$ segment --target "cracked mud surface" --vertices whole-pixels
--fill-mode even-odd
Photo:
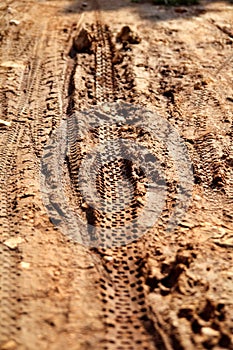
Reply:
[[[233,231],[233,166],[232,123],[233,94],[232,55],[233,40],[232,23],[232,4],[223,2],[204,2],[196,6],[172,8],[152,5],[147,2],[136,4],[126,1],[100,1],[96,2],[66,1],[5,1],[0,4],[0,204],[0,349],[40,350],[77,349],[121,350],[138,349],[233,349],[233,271],[232,267]],[[97,113],[107,120],[109,113],[99,107],[103,104],[110,106],[121,103],[125,106],[137,106],[155,113],[175,127],[187,148],[193,169],[193,189],[189,207],[176,228],[167,232],[166,227],[177,199],[177,178],[173,163],[165,146],[140,128],[141,118],[136,124],[116,123],[111,126],[91,126]],[[125,222],[134,222],[144,207],[149,180],[132,162],[121,160],[121,149],[113,143],[119,136],[147,147],[154,156],[158,158],[166,175],[167,198],[162,213],[154,225],[143,236],[138,222],[129,230]],[[102,200],[102,211],[94,210],[87,203],[92,196],[85,178],[86,197],[81,193],[78,172],[85,155],[97,145],[104,145],[109,139],[112,143],[106,148],[110,156],[99,158],[95,165],[97,173],[96,186]],[[69,206],[84,223],[92,225],[91,233],[81,229],[77,240],[54,225],[58,212],[66,213],[67,208],[52,185],[58,177],[62,182]],[[50,203],[50,217],[46,209],[41,189],[41,161],[47,172]],[[65,125],[69,150],[65,148],[59,133],[61,125]],[[119,228],[127,231],[129,242],[124,246],[124,236],[119,236]],[[67,213],[68,231],[78,233]],[[56,163],[62,158],[62,176],[59,178]],[[127,210],[118,209],[121,202],[128,206]]]

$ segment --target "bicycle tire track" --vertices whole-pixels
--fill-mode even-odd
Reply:
[[[105,239],[110,239],[110,247],[113,242],[104,231],[113,225],[124,225],[129,218],[137,216],[137,210],[141,209],[141,205],[137,199],[135,183],[140,182],[132,174],[128,164],[127,172],[122,161],[116,162],[105,159],[99,159],[99,170],[98,174],[99,190],[104,202],[103,212],[108,212],[108,218],[94,210],[89,211],[86,199],[82,197],[79,186],[79,167],[84,156],[93,146],[93,139],[100,143],[121,135],[122,130],[105,127],[97,127],[93,134],[88,133],[82,137],[76,132],[81,128],[81,135],[88,126],[88,116],[75,116],[78,110],[77,106],[80,96],[80,78],[82,71],[88,71],[88,79],[91,83],[86,82],[90,104],[99,104],[113,101],[119,98],[118,89],[128,89],[128,84],[133,85],[132,78],[128,64],[124,69],[126,79],[124,83],[116,78],[117,74],[113,61],[116,52],[109,28],[100,22],[97,13],[97,23],[91,27],[91,34],[93,38],[93,50],[88,54],[77,53],[76,63],[71,80],[71,99],[70,103],[67,128],[69,153],[69,165],[71,180],[74,193],[74,201],[78,207],[76,211],[77,215],[86,218],[87,223],[94,224],[95,228],[92,238],[104,246],[109,243]],[[159,345],[165,349],[169,349],[169,342],[166,337],[162,337],[160,330],[154,328],[153,323],[149,317],[150,312],[146,304],[146,292],[142,286],[144,277],[142,272],[145,260],[139,256],[143,243],[134,243],[124,248],[112,249],[96,249],[94,253],[106,277],[102,276],[97,286],[100,290],[100,295],[103,305],[104,323],[106,327],[106,335],[99,346],[104,349],[153,349]],[[125,175],[129,181],[136,196],[132,201],[132,207],[122,218],[120,213],[113,215],[108,207],[108,201],[124,197],[127,202],[130,193],[126,191],[126,186],[122,184],[121,190],[118,186]],[[113,158],[119,158],[122,154],[120,149],[109,149],[109,153]],[[87,244],[88,236],[82,236],[81,228],[81,239]],[[113,173],[113,181],[108,177],[108,173]],[[128,126],[129,134],[132,130]],[[122,309],[126,310],[123,316]],[[89,62],[89,68],[85,68]],[[105,164],[103,169],[100,165]]]

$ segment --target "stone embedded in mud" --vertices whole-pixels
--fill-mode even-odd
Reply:
[[[75,38],[74,36],[73,42],[73,46],[77,53],[81,52],[80,53],[89,51],[91,48],[92,42],[92,38],[90,34],[86,29],[82,28],[79,33]]]
[[[137,44],[141,42],[141,40],[137,34],[133,32],[129,26],[123,26],[121,30],[117,35],[116,38],[116,42],[120,42],[122,43],[127,42],[131,44]]]

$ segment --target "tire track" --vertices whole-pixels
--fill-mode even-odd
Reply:
[[[0,247],[1,251],[0,256],[0,279],[1,293],[0,315],[0,344],[2,344],[9,340],[15,342],[16,337],[18,331],[16,318],[15,316],[19,311],[19,306],[17,303],[17,286],[18,272],[17,265],[20,260],[20,253],[14,243],[14,238],[17,243],[17,236],[12,218],[14,201],[14,190],[15,184],[12,185],[13,178],[10,178],[9,174],[11,174],[15,165],[15,158],[21,138],[24,132],[24,128],[19,123],[13,123],[5,138],[0,146],[0,185],[0,196],[1,200],[0,215],[1,240]]]
[[[93,139],[97,145],[122,136],[122,129],[104,126],[96,128],[92,134],[88,131],[88,115],[79,114],[77,106],[80,88],[78,73],[86,69],[82,64],[87,65],[87,54],[78,54],[77,63],[73,72],[71,88],[72,92],[70,104],[67,131],[68,135],[69,163],[70,175],[74,193],[72,196],[77,206],[76,215],[86,218],[86,223],[93,226],[89,237],[81,231],[81,238],[84,244],[88,244],[90,239],[104,247],[119,242],[118,232],[114,233],[114,227],[122,225],[122,236],[130,235],[130,231],[127,232],[127,220],[132,220],[138,215],[137,211],[142,208],[137,197],[137,187],[141,179],[137,179],[133,176],[131,167],[122,160],[113,161],[122,157],[122,149],[116,146],[110,147],[107,153],[110,157],[98,158],[97,163],[97,189],[102,199],[102,206],[100,212],[94,210],[87,204],[88,198],[83,197],[79,182],[88,183],[86,179],[81,179],[79,168],[84,157],[93,146]],[[106,328],[106,336],[97,347],[105,350],[110,349],[154,349],[158,347],[162,349],[170,349],[169,343],[158,328],[156,329],[149,316],[150,312],[146,302],[146,293],[143,284],[145,278],[143,269],[145,261],[141,254],[144,248],[143,242],[129,244],[125,247],[113,249],[97,248],[93,253],[103,272],[97,285],[103,306],[104,323]],[[111,102],[118,97],[118,86],[122,88],[122,81],[116,79],[116,73],[113,61],[115,51],[110,30],[106,25],[102,24],[97,12],[97,22],[92,28],[94,47],[92,52],[88,55],[89,66],[94,67],[89,70],[89,80],[96,83],[87,84],[87,88],[95,90],[88,94],[94,97],[94,101],[89,98],[90,104]],[[112,210],[112,201],[117,205],[122,202],[130,206],[126,214],[121,211]],[[137,237],[137,227],[135,226],[130,238]],[[132,191],[136,197],[128,204]],[[108,232],[111,227],[113,238],[108,236]],[[132,85],[132,74],[128,74],[130,79]],[[94,123],[93,114],[90,123]],[[129,70],[128,66],[124,70]],[[128,83],[126,79],[126,88]]]
[[[18,319],[21,313],[20,292],[20,281],[21,283],[19,264],[22,258],[18,245],[23,241],[21,237],[17,235],[19,224],[15,218],[17,215],[17,191],[16,158],[22,138],[28,131],[28,119],[30,107],[33,101],[34,91],[39,91],[39,80],[41,76],[41,62],[39,52],[43,51],[46,46],[46,35],[47,27],[46,23],[42,19],[40,26],[31,28],[33,35],[29,33],[25,34],[24,46],[18,43],[18,39],[27,29],[26,25],[22,30],[20,24],[15,34],[9,31],[1,48],[1,75],[2,81],[1,90],[2,104],[1,117],[10,122],[11,122],[11,127],[1,130],[0,169],[0,189],[1,205],[0,209],[1,247],[0,280],[1,290],[0,321],[0,347],[14,346],[19,346],[19,342],[21,329]],[[62,72],[55,64],[55,68],[60,76]],[[37,119],[37,123],[41,122],[37,114],[32,118]],[[35,10],[34,5],[30,10]],[[59,110],[59,119],[61,114]],[[58,83],[58,76],[56,80]]]
[[[44,145],[46,142],[49,136],[59,123],[63,115],[63,100],[62,96],[64,92],[65,77],[66,71],[66,62],[63,58],[62,54],[62,50],[69,34],[62,32],[63,27],[62,24],[57,28],[56,22],[51,20],[49,24],[47,24],[44,30],[44,37],[41,41],[40,45],[36,48],[34,60],[35,66],[30,81],[32,90],[29,102],[29,119],[32,120],[31,127],[31,135],[33,142],[35,153],[40,156]],[[48,32],[53,34],[48,36]],[[59,34],[60,36],[58,41]]]

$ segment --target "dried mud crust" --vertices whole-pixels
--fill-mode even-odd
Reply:
[[[1,33],[0,65],[1,95],[1,118],[11,124],[0,124],[1,204],[0,208],[1,254],[0,276],[1,280],[0,349],[59,349],[67,345],[71,349],[232,349],[233,312],[232,305],[232,208],[232,69],[232,36],[225,30],[231,23],[231,6],[218,3],[187,8],[178,15],[175,10],[143,4],[138,6],[125,2],[112,3],[101,1],[98,5],[102,12],[92,10],[91,3],[86,7],[63,1],[25,2],[5,2],[0,9],[3,22]],[[186,143],[194,169],[194,184],[192,202],[186,215],[176,229],[168,233],[166,227],[176,192],[176,184],[171,170],[167,170],[168,196],[165,207],[155,227],[151,228],[145,236],[123,247],[102,247],[91,249],[74,242],[53,227],[44,208],[40,191],[40,162],[44,147],[51,136],[55,135],[62,120],[67,121],[67,133],[71,147],[64,163],[64,179],[67,197],[86,222],[96,225],[95,239],[100,238],[110,221],[89,209],[80,193],[77,174],[81,160],[94,143],[122,133],[123,129],[105,129],[97,128],[78,141],[75,131],[82,115],[80,111],[100,104],[121,101],[150,108],[174,125]],[[135,175],[132,165],[113,162],[100,171],[97,183],[103,199],[116,198],[120,186],[112,186],[108,173],[116,171],[115,183],[119,185],[123,173],[131,182],[135,197],[133,210],[118,219],[123,221],[140,211],[145,190],[138,196],[137,187],[145,180]],[[131,127],[123,132],[140,141],[140,136],[152,151],[157,152],[153,139]],[[51,180],[56,177],[56,159],[48,155],[46,162]],[[134,40],[122,36],[127,25]],[[51,200],[55,208],[60,204],[56,193]],[[60,143],[54,143],[55,155]],[[112,226],[118,218],[110,217]],[[81,37],[80,41],[80,28],[86,28]],[[172,166],[164,154],[167,165]],[[84,245],[87,237],[82,236]]]

